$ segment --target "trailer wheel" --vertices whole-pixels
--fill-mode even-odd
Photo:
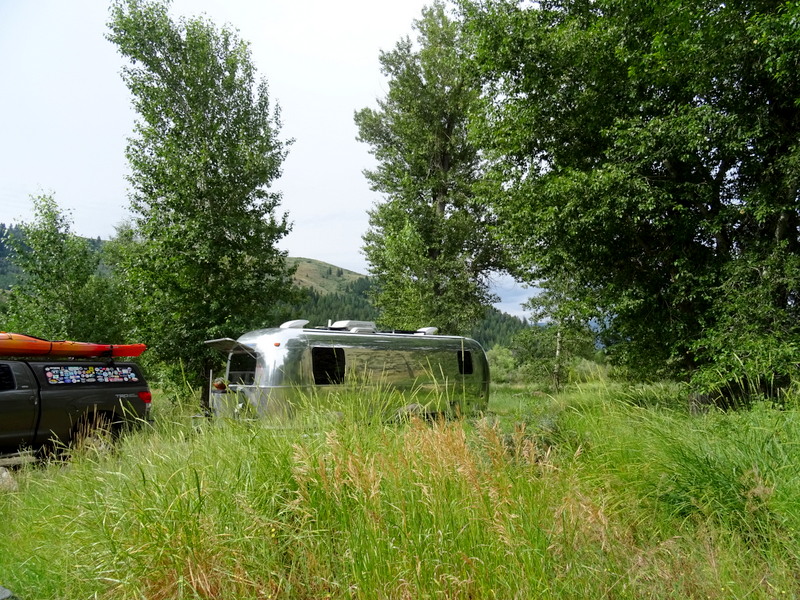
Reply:
[[[90,452],[105,453],[109,451],[113,445],[116,432],[115,421],[106,413],[91,413],[85,415],[79,422],[74,430],[71,442],[72,450],[79,452]]]

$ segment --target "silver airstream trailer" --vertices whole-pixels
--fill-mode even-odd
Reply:
[[[209,345],[228,356],[225,378],[212,381],[209,401],[213,415],[233,417],[244,412],[261,416],[290,416],[310,397],[329,397],[349,392],[360,397],[392,398],[392,402],[379,410],[401,411],[411,409],[419,413],[453,415],[479,413],[487,408],[489,388],[489,368],[485,353],[478,342],[466,337],[436,335],[435,327],[403,332],[379,332],[374,323],[361,321],[339,321],[324,327],[307,328],[308,320],[284,322],[280,327],[249,332],[235,340],[228,338],[205,341]]]

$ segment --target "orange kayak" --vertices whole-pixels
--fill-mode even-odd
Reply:
[[[66,341],[50,341],[30,336],[14,333],[0,332],[0,356],[42,356],[65,357],[139,357],[146,348],[146,344],[127,344],[121,345]]]

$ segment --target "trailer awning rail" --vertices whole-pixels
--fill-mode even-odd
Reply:
[[[213,349],[225,355],[232,353],[245,353],[255,357],[256,355],[256,351],[254,347],[249,345],[243,344],[231,338],[219,338],[221,339],[206,340],[204,343]]]

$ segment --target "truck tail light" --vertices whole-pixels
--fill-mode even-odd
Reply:
[[[152,393],[149,391],[141,391],[137,393],[139,397],[145,404],[150,404],[152,399]]]

